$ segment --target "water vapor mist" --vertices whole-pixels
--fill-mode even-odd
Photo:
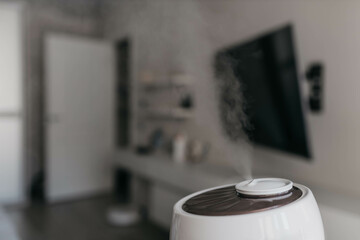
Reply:
[[[219,100],[220,114],[222,125],[227,137],[233,141],[237,141],[241,140],[245,137],[244,130],[248,132],[254,129],[244,111],[247,106],[243,93],[244,86],[241,85],[241,81],[235,75],[232,68],[233,63],[235,60],[225,55],[218,54],[216,58],[215,65],[215,73],[217,81],[219,92]]]
[[[219,100],[219,111],[222,127],[226,140],[226,144],[232,154],[228,154],[227,159],[243,177],[247,179],[252,177],[251,169],[252,165],[252,159],[253,147],[249,140],[247,133],[254,129],[244,111],[247,107],[247,103],[243,95],[244,87],[241,82],[235,75],[232,67],[236,60],[224,54],[217,54],[215,61],[215,76]]]

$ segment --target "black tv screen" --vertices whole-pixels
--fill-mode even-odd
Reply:
[[[302,101],[300,93],[294,46],[293,33],[291,24],[284,27],[268,33],[249,41],[223,49],[216,54],[215,61],[215,65],[222,59],[231,59],[228,62],[236,79],[241,82],[241,93],[244,99],[245,103],[243,110],[252,128],[243,127],[243,129],[254,143],[284,151],[310,158],[310,154],[304,115],[303,114]]]

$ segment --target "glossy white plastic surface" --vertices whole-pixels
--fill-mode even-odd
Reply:
[[[274,195],[283,193],[288,191],[292,189],[293,185],[292,181],[286,179],[278,178],[256,178],[258,179],[253,179],[244,181],[239,183],[235,186],[237,192],[242,194],[254,196],[263,195]]]
[[[302,197],[295,201],[287,205],[274,209],[261,212],[231,216],[204,216],[187,213],[182,208],[183,204],[189,199],[197,195],[210,190],[225,187],[229,185],[209,189],[192,194],[182,199],[175,204],[171,232],[170,240],[260,240],[324,240],[324,233],[322,219],[315,199],[310,189],[304,186],[297,184],[293,184],[304,192]]]

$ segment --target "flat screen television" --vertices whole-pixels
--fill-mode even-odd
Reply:
[[[215,58],[215,69],[220,70],[216,67],[219,63],[220,59],[231,59],[228,62],[236,79],[241,82],[241,93],[247,105],[243,109],[252,128],[243,127],[243,129],[254,143],[305,157],[309,160],[311,157],[305,120],[303,111],[302,102],[299,86],[299,80],[297,71],[293,32],[291,24],[280,28],[262,35],[246,42],[223,49],[217,52]]]

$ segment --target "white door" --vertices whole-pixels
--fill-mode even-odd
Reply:
[[[22,99],[23,70],[22,61],[22,6],[14,3],[0,3],[0,203],[7,203],[22,202],[24,198],[23,177],[24,173],[23,148],[23,123],[22,112],[23,108]]]
[[[46,197],[51,202],[71,199],[109,190],[111,186],[111,162],[114,151],[114,121],[115,65],[115,52],[112,44],[96,40],[62,35],[50,35],[46,37],[45,56],[45,63],[47,94],[47,108],[46,169]]]

